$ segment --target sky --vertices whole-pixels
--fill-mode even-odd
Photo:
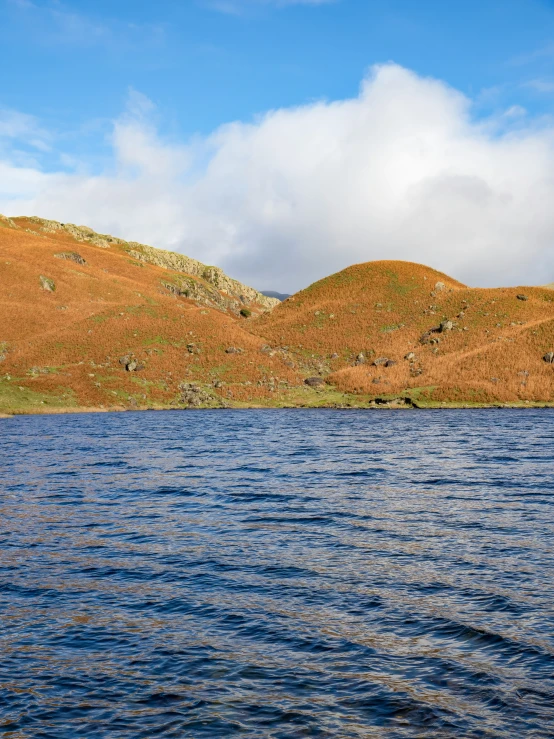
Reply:
[[[353,263],[377,259],[403,259],[425,263],[476,287],[554,282],[554,0],[417,0],[109,0],[0,0],[0,213],[36,215],[90,226],[99,231],[186,253],[260,289],[291,292]]]

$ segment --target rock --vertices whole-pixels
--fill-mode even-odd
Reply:
[[[80,265],[85,265],[86,261],[83,257],[76,252],[64,252],[60,253],[54,254],[54,257],[61,259],[70,260]]]
[[[129,356],[127,355],[119,358],[119,360],[118,360],[120,365],[125,366],[131,361]]]
[[[518,300],[525,301],[527,301],[529,297],[523,294],[519,294],[516,296]]]
[[[446,289],[446,285],[442,282],[441,283],[440,281],[436,283],[434,287],[434,290],[438,292],[442,291]]]
[[[384,357],[380,357],[376,359],[372,362],[373,366],[376,366],[384,365],[387,363],[388,359],[389,358]]]
[[[228,347],[225,351],[225,353],[230,354],[239,354],[243,353],[243,349],[232,346]]]
[[[49,292],[54,292],[56,288],[55,283],[52,279],[42,275],[40,275],[40,281],[42,289]]]
[[[416,356],[414,352],[408,352],[404,357],[405,360],[411,361],[415,360]]]
[[[379,378],[374,378],[372,381],[373,384],[379,384],[381,383],[381,379]]]
[[[310,387],[315,388],[321,387],[325,385],[325,381],[323,378],[314,376],[314,377],[305,378],[304,383]]]
[[[366,358],[364,354],[363,353],[359,353],[356,358],[355,364],[358,365],[362,365],[366,363]]]
[[[395,398],[375,398],[369,403],[369,407],[395,408],[408,407],[415,407],[415,404],[410,397],[397,397]]]
[[[553,351],[546,353],[543,357],[544,361],[550,364],[554,364],[554,352]]]
[[[330,357],[331,360],[334,360],[339,358],[339,355],[336,353],[332,353]]]
[[[201,406],[213,402],[213,396],[194,383],[183,383],[178,387],[181,391],[181,402],[187,406],[192,408]]]
[[[397,364],[397,362],[393,360],[390,359],[385,362],[384,366],[388,368],[393,366]]]
[[[441,332],[441,326],[437,327],[432,327],[421,336],[419,342],[423,345],[428,344],[433,342],[432,337],[433,334]]]
[[[138,365],[137,361],[133,359],[127,364],[126,365],[126,370],[130,372],[135,371]]]
[[[454,328],[453,322],[449,320],[442,321],[439,327],[439,331],[442,333],[446,331],[450,331]]]

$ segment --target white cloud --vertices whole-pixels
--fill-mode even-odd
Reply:
[[[509,114],[475,122],[471,116],[472,101],[440,81],[420,77],[394,64],[373,68],[356,98],[271,111],[252,123],[233,123],[185,144],[165,141],[152,125],[150,102],[135,94],[128,111],[113,127],[114,160],[112,169],[101,176],[41,172],[36,168],[19,166],[8,158],[0,165],[0,212],[32,214],[86,224],[102,231],[180,251],[223,268],[236,277],[259,287],[289,291],[355,262],[392,258],[427,263],[473,285],[540,284],[554,280],[554,124],[540,126],[528,116]]]
[[[7,4],[12,10],[12,17],[24,28],[26,35],[33,38],[34,43],[58,46],[65,45],[84,47],[101,46],[110,50],[128,50],[134,48],[144,50],[145,47],[158,46],[163,42],[165,35],[165,28],[159,24],[124,23],[112,18],[98,19],[74,9],[71,5],[60,0],[8,0]]]
[[[554,81],[547,79],[538,78],[529,81],[524,85],[538,93],[551,94],[554,90]]]
[[[203,0],[204,4],[211,9],[221,12],[234,15],[239,15],[250,10],[263,7],[271,7],[282,8],[295,5],[307,5],[314,6],[330,4],[339,0]]]
[[[0,141],[3,139],[15,140],[13,139],[24,140],[30,146],[45,151],[50,149],[46,141],[50,138],[48,133],[40,127],[35,117],[12,110],[0,108]]]

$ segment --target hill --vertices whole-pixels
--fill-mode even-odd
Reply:
[[[229,277],[220,270],[184,256],[97,233],[88,228],[33,217],[1,218],[0,223],[0,300],[3,318],[0,330],[0,413],[41,412],[83,409],[285,406],[470,405],[554,403],[554,365],[542,358],[554,348],[554,292],[547,287],[472,289],[439,272],[414,263],[385,261],[355,265],[318,282],[280,303]]]
[[[297,374],[272,354],[260,352],[265,343],[246,329],[247,323],[279,303],[226,276],[222,271],[179,255],[93,232],[89,229],[36,218],[0,219],[0,301],[2,313],[0,340],[0,412],[39,411],[63,408],[180,407],[192,405],[219,405],[237,401],[268,397],[276,383],[302,383]]]
[[[275,298],[279,301],[281,302],[292,296],[289,294],[285,294],[274,291],[261,291],[263,295],[264,295],[271,298]]]
[[[406,262],[382,261],[356,265],[324,279],[291,297],[257,322],[253,329],[271,343],[293,347],[340,391],[354,394],[387,397],[402,395],[424,403],[554,402],[554,366],[542,358],[554,349],[554,293],[547,288],[530,287],[487,289],[470,288],[430,268]]]

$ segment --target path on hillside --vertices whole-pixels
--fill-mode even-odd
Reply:
[[[439,361],[442,361],[443,364],[447,363],[446,360],[455,360],[459,361],[471,356],[473,356],[483,351],[487,351],[497,345],[499,339],[493,339],[489,344],[482,344],[473,349],[462,352],[453,352],[439,357]],[[554,321],[554,317],[550,317],[528,322],[523,326],[517,328],[513,327],[510,327],[514,329],[512,334],[519,335],[531,328],[549,322]]]

